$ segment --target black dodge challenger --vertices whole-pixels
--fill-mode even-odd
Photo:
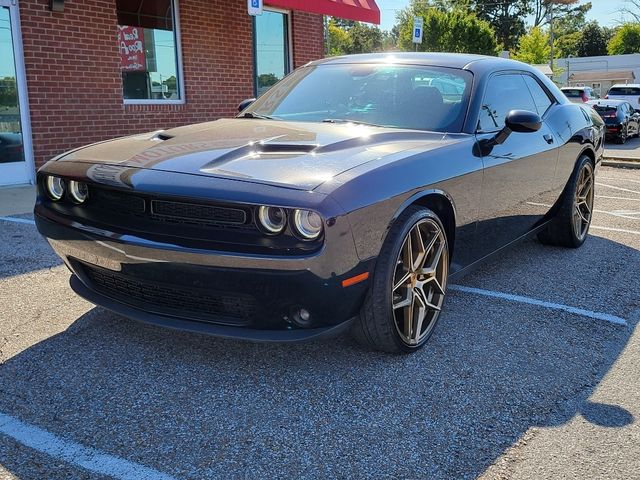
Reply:
[[[412,352],[424,345],[434,329],[446,296],[447,283],[481,260],[533,232],[543,243],[577,248],[585,241],[592,217],[595,173],[603,151],[603,122],[591,108],[572,104],[550,80],[528,65],[510,60],[472,55],[403,53],[348,56],[315,61],[293,72],[257,100],[242,102],[239,117],[131,136],[77,149],[50,160],[38,173],[39,194],[34,212],[38,228],[72,272],[71,287],[85,299],[130,318],[168,327],[228,337],[267,341],[301,341],[351,329],[358,339],[373,348],[393,352]]]

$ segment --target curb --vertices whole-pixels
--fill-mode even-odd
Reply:
[[[609,166],[619,168],[640,169],[640,159],[636,160],[632,160],[611,158],[604,158],[602,162],[602,166]]]

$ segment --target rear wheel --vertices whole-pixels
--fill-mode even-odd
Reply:
[[[583,244],[587,236],[592,218],[594,198],[594,188],[595,180],[593,163],[591,159],[585,155],[580,158],[577,166],[568,184],[559,209],[554,217],[546,228],[538,234],[539,240],[545,244],[576,248]]]
[[[390,230],[377,261],[371,287],[362,309],[354,332],[357,339],[366,346],[379,350],[396,353],[415,351],[424,345],[434,331],[445,297],[449,263],[448,244],[444,228],[439,218],[430,210],[411,206],[399,218]]]

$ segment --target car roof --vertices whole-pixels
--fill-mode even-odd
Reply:
[[[640,84],[615,84],[610,87],[610,88],[619,87],[625,87],[640,88]]]
[[[587,104],[592,105],[604,106],[617,107],[623,104],[627,104],[630,103],[624,100],[604,99],[600,99],[598,100],[593,100],[586,102]]]
[[[529,71],[533,68],[524,63],[513,60],[490,56],[470,54],[432,52],[386,52],[384,53],[361,54],[330,57],[310,62],[309,65],[354,64],[366,64],[377,63],[427,65],[473,70],[472,66],[481,63],[483,68],[489,67],[496,68],[525,70]]]
[[[561,90],[580,90],[591,89],[591,87],[585,86],[568,86],[566,87],[562,87]]]

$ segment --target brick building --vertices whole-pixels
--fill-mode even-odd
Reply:
[[[379,12],[373,0],[264,0],[263,14],[255,16],[248,15],[248,0],[0,0],[0,185],[32,182],[36,168],[52,157],[71,148],[114,137],[209,120],[235,114],[239,101],[259,94],[292,69],[323,56],[323,14],[379,23]]]

